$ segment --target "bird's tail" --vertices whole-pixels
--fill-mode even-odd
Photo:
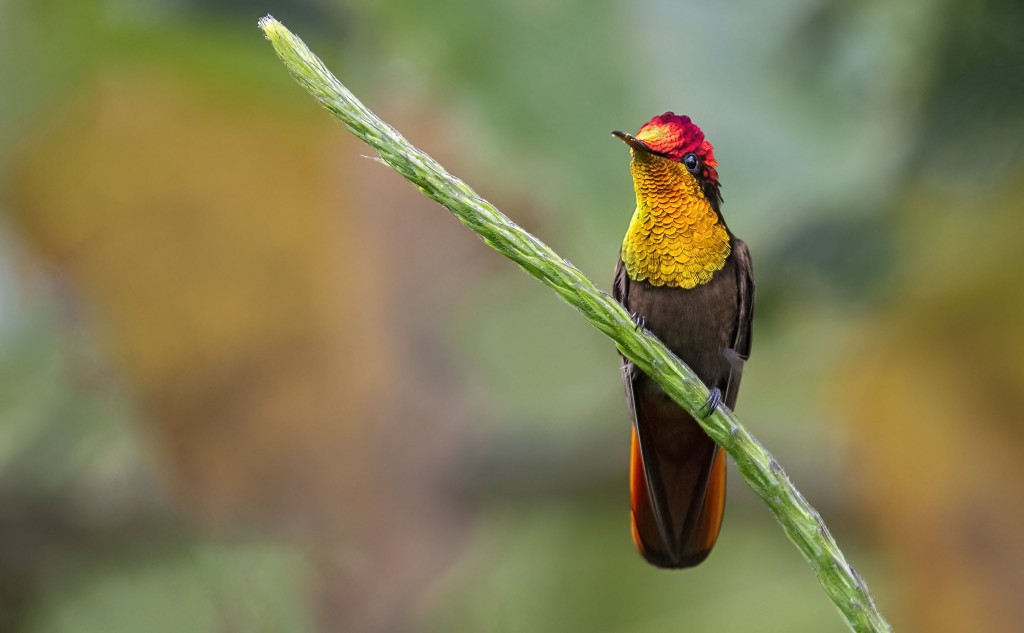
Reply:
[[[717,540],[724,512],[726,481],[726,457],[724,451],[715,445],[692,420],[685,420],[696,429],[684,443],[669,450],[658,451],[658,443],[647,441],[643,449],[635,427],[633,431],[630,478],[633,539],[642,555],[653,565],[666,568],[682,568],[695,566],[706,558]]]

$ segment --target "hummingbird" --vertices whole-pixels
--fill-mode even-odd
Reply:
[[[667,112],[644,124],[635,136],[618,131],[611,133],[629,146],[636,205],[623,242],[614,275],[613,296],[632,314],[637,327],[649,330],[694,371],[711,391],[701,414],[708,415],[722,403],[734,408],[745,360],[749,359],[755,290],[750,256],[746,244],[730,232],[720,211],[722,200],[713,147],[689,117]],[[655,567],[687,569],[704,561],[717,540],[723,518],[726,484],[726,455],[691,417],[652,380],[625,358],[622,371],[632,423],[630,482],[633,539],[642,556]]]

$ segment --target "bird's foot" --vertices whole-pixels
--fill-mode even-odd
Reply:
[[[714,387],[710,391],[709,395],[704,405],[702,406],[701,411],[704,417],[710,416],[721,404],[723,400],[722,393],[718,387]]]
[[[638,312],[633,312],[631,315],[631,319],[635,326],[636,331],[640,331],[645,329],[646,323],[646,317]]]

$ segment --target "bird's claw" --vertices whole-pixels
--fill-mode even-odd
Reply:
[[[704,417],[710,416],[721,404],[723,399],[721,390],[717,387],[713,387],[710,391],[709,395],[704,405],[702,406],[701,411]]]
[[[645,329],[646,323],[646,317],[642,314],[638,312],[633,312],[631,315],[631,319],[635,326],[636,331],[640,331]]]

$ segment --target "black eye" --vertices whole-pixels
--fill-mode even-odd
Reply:
[[[682,161],[689,171],[696,172],[699,166],[699,161],[695,154],[691,152],[684,155]]]

